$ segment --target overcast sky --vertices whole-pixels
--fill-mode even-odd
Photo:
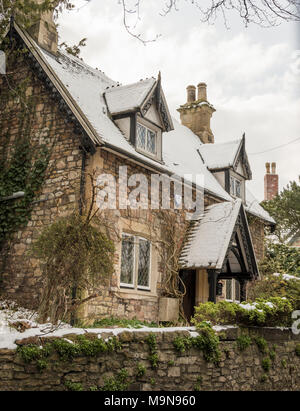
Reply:
[[[135,30],[146,39],[153,39],[158,35],[162,35],[154,42],[150,42],[145,46],[126,32],[122,22],[122,9],[117,0],[92,0],[88,3],[82,0],[74,0],[77,10],[63,13],[58,22],[60,39],[72,45],[87,36],[87,45],[82,51],[81,56],[85,62],[104,71],[109,77],[123,84],[134,82],[146,77],[157,76],[159,69],[162,74],[162,84],[171,113],[174,117],[180,118],[176,108],[186,102],[186,85],[206,82],[208,87],[208,99],[217,109],[213,116],[211,126],[215,136],[215,142],[224,142],[239,138],[246,132],[246,146],[253,174],[253,180],[248,183],[248,187],[259,200],[263,200],[263,179],[265,171],[265,162],[276,161],[279,177],[280,189],[290,181],[297,179],[300,172],[300,139],[296,142],[274,150],[259,154],[255,154],[292,141],[300,137],[300,30],[295,23],[286,23],[273,28],[261,28],[256,25],[245,28],[239,19],[232,15],[228,15],[230,30],[225,27],[221,17],[212,25],[201,23],[196,8],[183,0],[179,1],[180,10],[163,17],[159,15],[165,0],[142,0],[141,19]]]

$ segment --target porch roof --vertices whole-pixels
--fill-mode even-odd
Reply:
[[[226,259],[231,240],[238,222],[238,215],[245,214],[241,199],[237,199],[232,202],[224,202],[207,207],[203,216],[199,220],[192,223],[186,242],[181,253],[180,262],[182,268],[201,268],[221,270]],[[257,268],[250,234],[246,219],[242,218],[244,229],[246,233],[249,251],[252,257],[252,268],[257,274]]]

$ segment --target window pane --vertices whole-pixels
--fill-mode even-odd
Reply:
[[[146,147],[146,128],[140,124],[138,122],[137,127],[137,146],[140,148],[145,149]]]
[[[235,182],[233,177],[230,177],[230,193],[234,195],[235,193],[235,184],[234,184]]]
[[[240,285],[239,281],[235,280],[235,299],[236,301],[240,301]]]
[[[235,185],[236,195],[237,197],[241,197],[241,185],[240,181],[236,180],[235,181]]]
[[[123,283],[133,285],[133,281],[134,259],[134,237],[130,236],[123,236],[122,241],[121,264],[121,271],[120,282]]]
[[[228,300],[232,300],[232,279],[228,279],[230,280],[226,280],[226,299]]]
[[[139,239],[139,254],[138,275],[138,286],[142,286],[147,287],[149,286],[149,280],[150,258],[150,242],[147,240]]]
[[[156,134],[150,130],[147,130],[147,151],[148,151],[154,154],[156,153]]]

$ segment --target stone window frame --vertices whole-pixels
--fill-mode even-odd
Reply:
[[[233,278],[229,279],[225,279],[225,285],[224,289],[225,301],[238,303],[241,301],[240,292],[240,285],[237,279]],[[227,285],[230,280],[231,282],[231,298],[227,298]],[[239,295],[239,299],[236,298],[236,289],[238,283]]]
[[[122,233],[121,248],[121,253],[120,276],[120,289],[129,289],[143,291],[151,291],[151,280],[152,258],[152,245],[151,241],[147,238],[140,235],[136,235],[124,232]],[[121,282],[121,278],[122,256],[122,243],[124,237],[133,237],[134,250],[133,255],[134,255],[133,262],[133,279],[132,284],[126,283]],[[148,286],[138,285],[138,278],[139,256],[139,240],[143,240],[148,242],[150,247],[149,254],[149,260],[148,281]]]

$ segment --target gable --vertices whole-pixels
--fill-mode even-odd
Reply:
[[[144,117],[148,120],[162,128],[163,128],[163,125],[161,119],[157,110],[157,109],[153,103],[152,103],[145,115]]]
[[[241,200],[238,199],[231,203],[227,202],[216,204],[207,208],[203,217],[192,226],[181,254],[180,261],[183,268],[199,268],[214,269],[225,275],[231,273],[228,267],[231,264],[232,269],[242,277],[249,279],[258,276],[258,270],[250,233],[247,221]]]

